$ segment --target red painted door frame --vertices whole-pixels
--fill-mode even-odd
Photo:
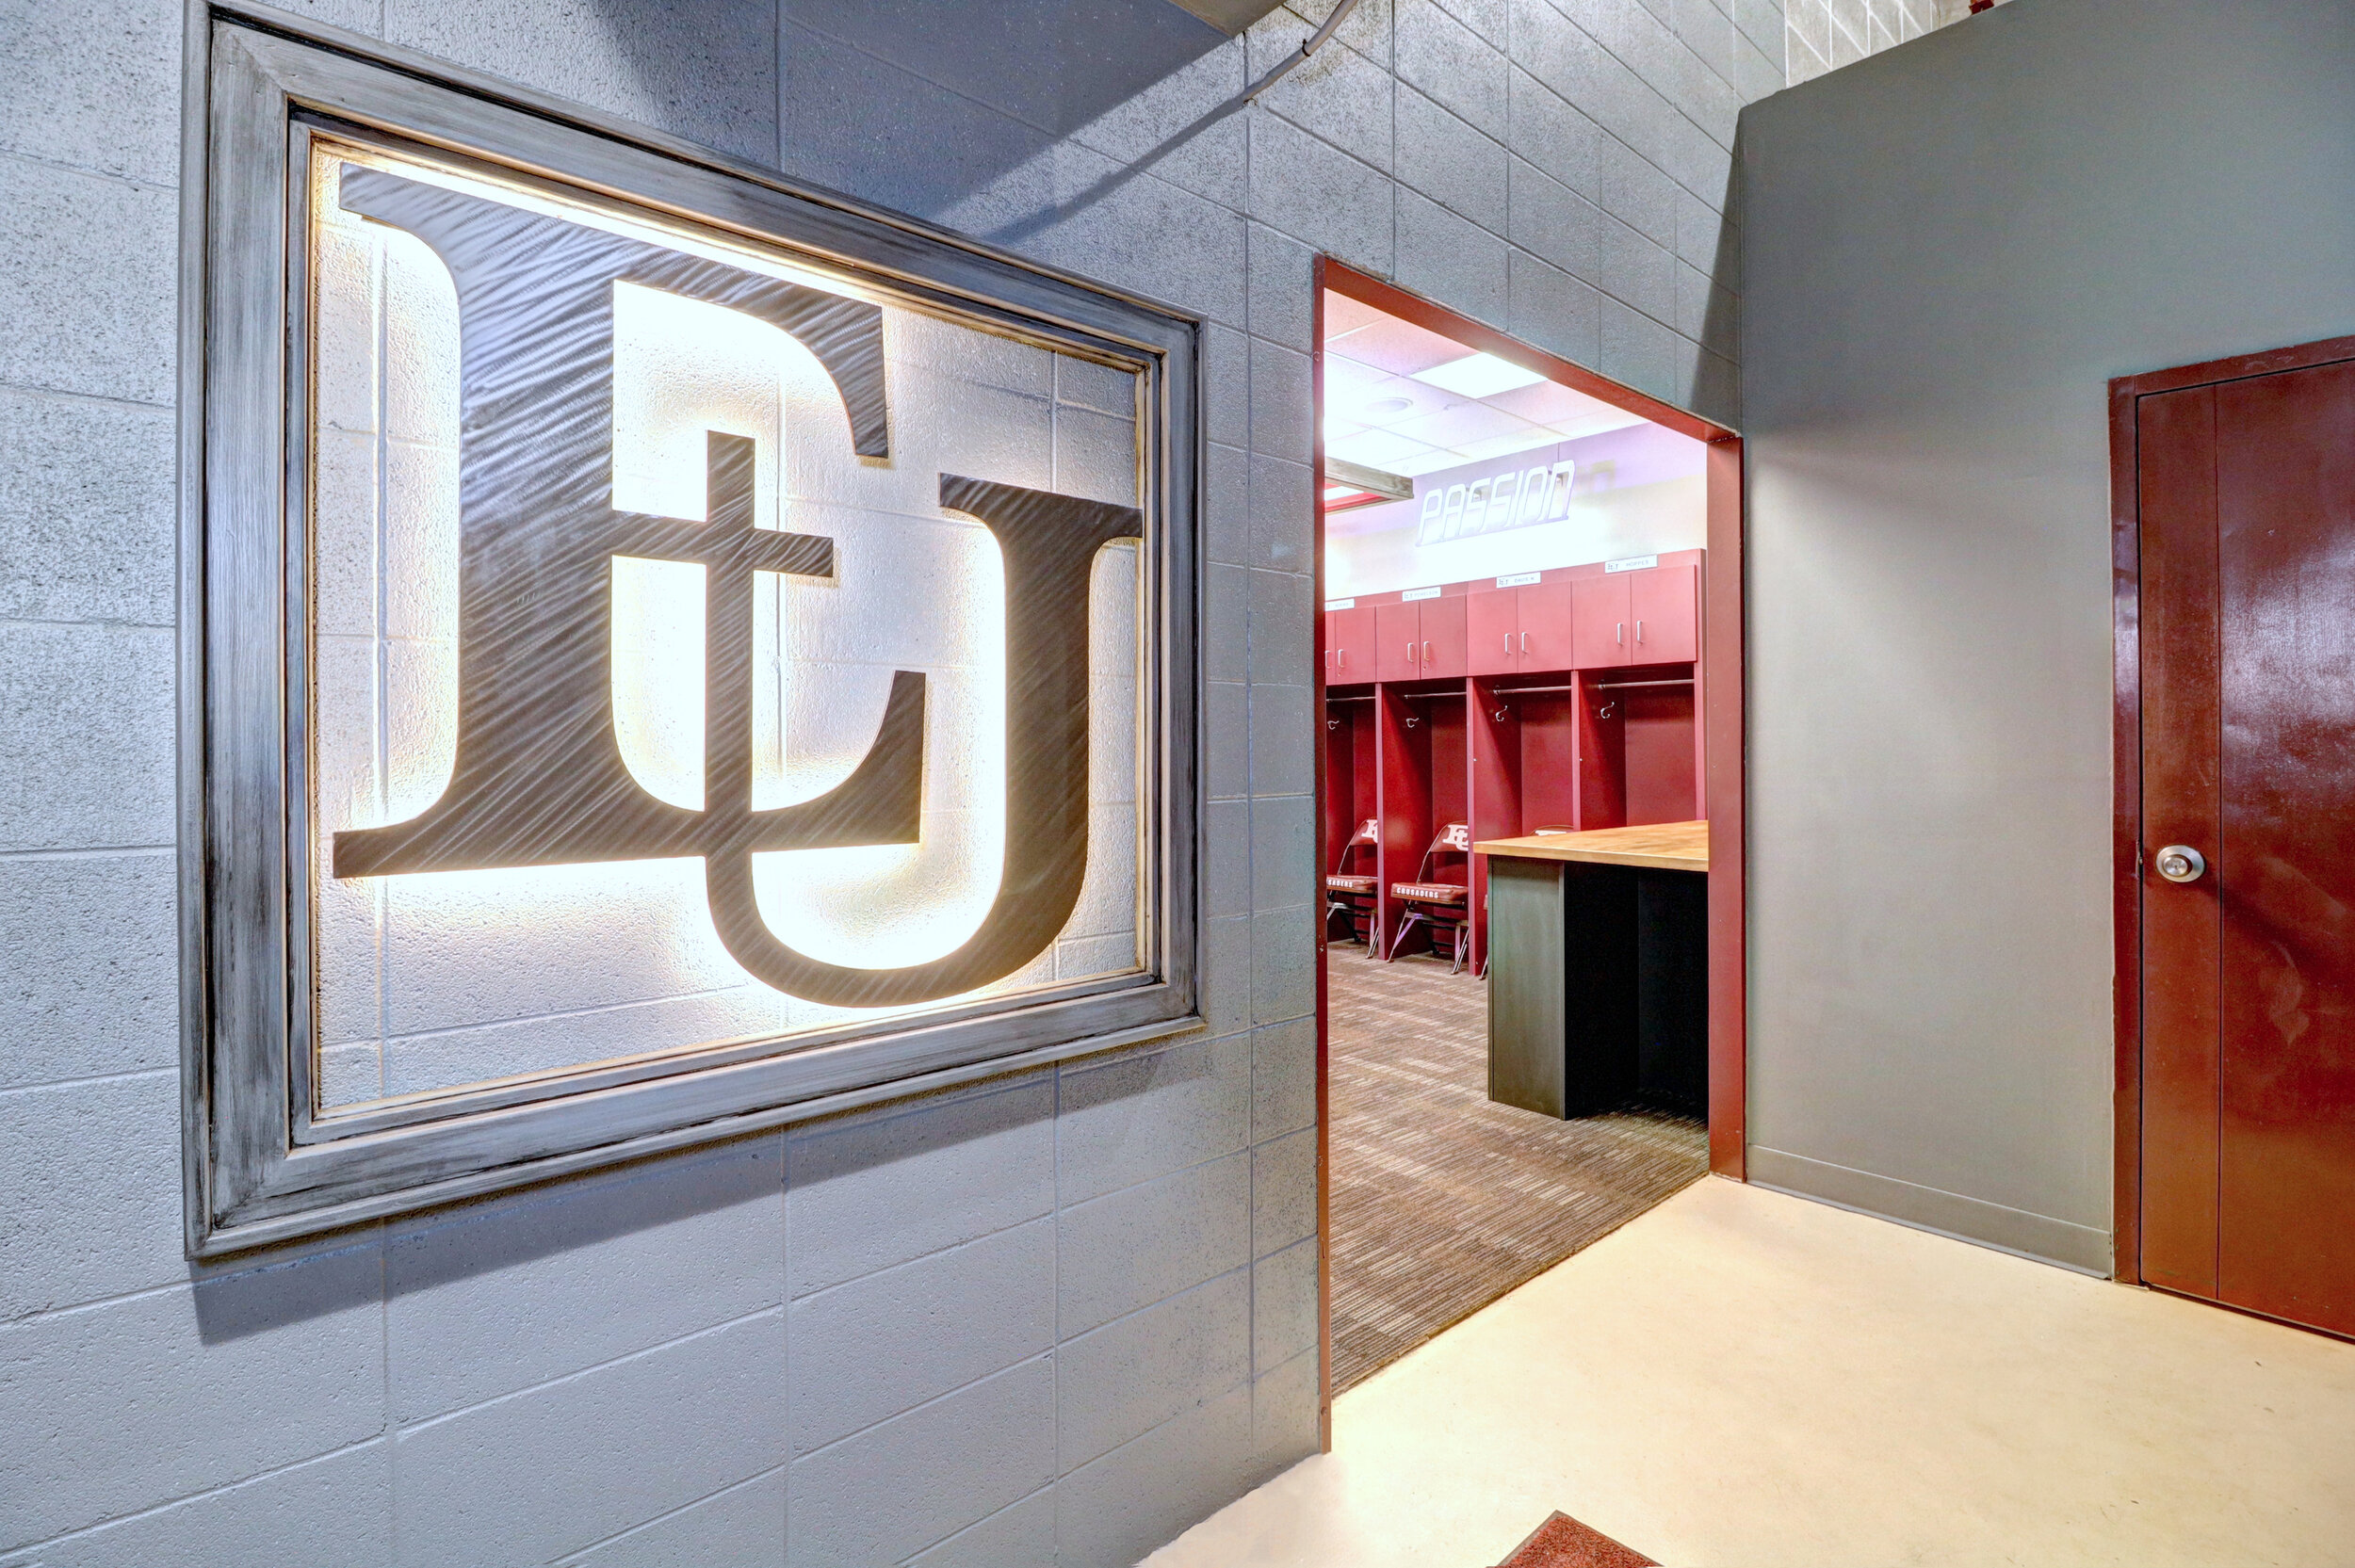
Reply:
[[[2144,397],[2355,360],[2355,337],[2345,337],[2116,379],[2110,382],[2114,651],[2113,768],[2114,1055],[2114,1192],[2115,1273],[2121,1283],[2149,1285],[2143,1268],[2145,1049],[2143,875],[2141,861],[2145,780],[2143,766],[2143,578],[2140,402]]]
[[[1701,592],[1702,656],[1695,671],[1712,849],[1709,881],[1709,1148],[1713,1173],[1746,1180],[1746,1028],[1745,888],[1746,705],[1744,679],[1743,452],[1739,434],[1478,323],[1448,308],[1331,258],[1319,256],[1314,268],[1311,317],[1314,429],[1312,495],[1321,499],[1324,488],[1324,297],[1330,289],[1709,445],[1706,459],[1707,550]],[[1316,969],[1316,1083],[1322,1432],[1324,1448],[1331,1449],[1331,1348],[1329,1237],[1329,1126],[1326,954],[1320,917]],[[1324,540],[1319,525],[1312,547],[1313,600],[1320,608],[1324,601]],[[1313,723],[1324,734],[1327,672],[1319,660]],[[1324,746],[1314,747],[1316,796],[1321,801],[1325,787]],[[1334,848],[1319,838],[1319,866],[1329,866]]]

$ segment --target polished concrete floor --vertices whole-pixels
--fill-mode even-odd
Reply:
[[[1668,1565],[1832,1568],[1955,1564],[2340,1565],[2355,1562],[2355,1346],[2063,1270],[1713,1177],[1696,1185],[1413,1352],[1336,1402],[1334,1452],[1299,1464],[1147,1559],[1149,1568],[1476,1568],[1496,1562],[1557,1507]]]

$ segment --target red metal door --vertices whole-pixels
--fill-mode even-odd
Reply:
[[[1519,589],[1490,589],[1467,595],[1468,671],[1475,676],[1515,672],[1521,667],[1518,644],[1520,628]]]
[[[1632,606],[1627,574],[1572,579],[1571,668],[1588,669],[1622,666],[1631,662]]]
[[[1427,678],[1463,678],[1467,668],[1467,597],[1457,594],[1421,601],[1421,676]]]
[[[1378,606],[1374,610],[1374,651],[1372,679],[1388,682],[1418,679],[1421,673],[1421,603],[1402,603]]]
[[[2152,1283],[2341,1334],[2355,1327],[2355,364],[2339,363],[2142,397],[2136,412],[2143,566],[2144,1276]],[[2201,865],[2170,864],[2163,850],[2179,844],[2198,852]]]
[[[1698,610],[1696,569],[1690,565],[1674,565],[1627,573],[1631,601],[1631,662],[1636,664],[1687,663],[1698,657]]]
[[[1572,582],[1559,578],[1518,589],[1520,625],[1518,645],[1521,671],[1565,671],[1574,668]]]

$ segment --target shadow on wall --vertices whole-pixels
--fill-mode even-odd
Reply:
[[[787,26],[815,32],[992,106],[1058,137],[1070,136],[1229,41],[1225,34],[1163,0],[995,0],[979,7],[957,0],[783,0]],[[789,57],[791,40],[780,40]]]
[[[696,1224],[741,1206],[780,1197],[789,1185],[801,1203],[823,1202],[825,1187],[912,1159],[929,1172],[960,1148],[977,1172],[1002,1158],[995,1144],[1058,1115],[1178,1087],[1213,1070],[1204,1052],[1147,1050],[1084,1061],[1087,1071],[1066,1079],[1052,1069],[827,1117],[789,1127],[279,1248],[188,1267],[200,1334],[209,1346],[486,1274],[497,1273],[653,1230]],[[731,1259],[712,1257],[713,1268],[732,1268]],[[741,1234],[723,1220],[714,1233]]]
[[[1089,206],[1150,168],[1187,186],[1241,170],[1246,46],[1164,0],[996,0],[979,7],[940,0],[784,0],[780,38],[782,164],[791,173],[1004,244],[1015,244]],[[866,105],[853,124],[839,112],[844,104]]]
[[[1117,120],[1094,144],[1122,162],[1142,157],[1204,113],[1207,102],[1241,92],[1243,45],[1164,0],[784,0],[775,8],[735,0],[588,0],[580,25],[596,39],[579,47],[549,49],[544,8],[532,5],[427,8],[403,12],[394,40],[654,126],[739,156],[935,219],[956,200],[982,190],[1082,127]],[[918,184],[897,191],[871,189],[873,171],[897,167]],[[939,88],[996,111],[959,118],[940,100]]]
[[[771,1133],[488,1199],[204,1264],[188,1264],[195,1313],[203,1343],[214,1346],[396,1296],[516,1267],[640,1232],[680,1223],[779,1193],[785,1174],[780,1135]]]
[[[528,4],[407,6],[387,20],[386,36],[392,40],[453,62],[500,75],[770,167],[776,162],[778,26],[774,8],[736,0],[588,0],[566,18],[562,35],[552,32],[550,6]]]
[[[1707,351],[1697,366],[1690,407],[1706,417],[1738,429],[1742,423],[1740,316],[1741,243],[1744,218],[1740,207],[1739,171],[1745,155],[1742,134],[1738,122],[1729,163],[1729,186],[1724,199],[1725,221],[1720,225],[1705,305],[1698,340]]]

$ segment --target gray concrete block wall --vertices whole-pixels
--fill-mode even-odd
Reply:
[[[1786,73],[1790,84],[1795,85],[1969,16],[1969,0],[1786,0],[1784,40]]]
[[[1317,1445],[1309,341],[1311,258],[1323,249],[1655,394],[1731,417],[1734,226],[1725,215],[1734,109],[1782,83],[1778,0],[1366,0],[1327,52],[1248,110],[1237,97],[1323,19],[1316,0],[1226,40],[1173,7],[892,0],[320,0],[289,8],[767,163],[1206,315],[1208,854],[1203,949],[1207,1039],[1024,1075],[368,1228],[300,1251],[199,1270],[180,1255],[174,934],[173,459],[181,9],[170,0],[0,0],[0,1564],[330,1563],[1127,1563]]]

